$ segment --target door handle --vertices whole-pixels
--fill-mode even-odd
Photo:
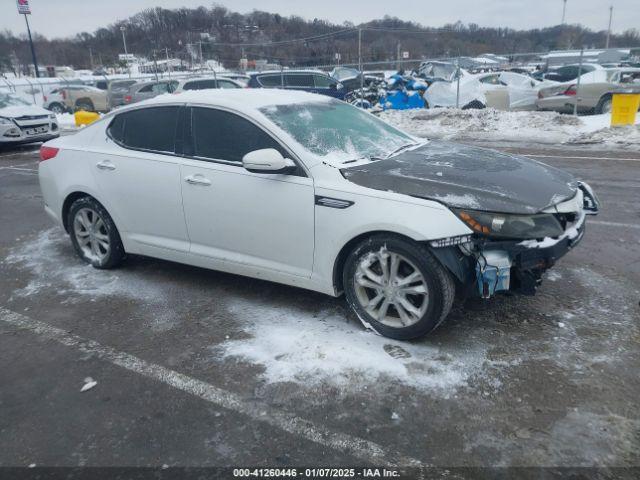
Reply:
[[[103,170],[115,170],[116,166],[109,161],[108,160],[104,160],[96,164],[96,168]]]
[[[199,174],[195,175],[190,175],[186,177],[185,176],[185,181],[190,184],[192,185],[209,186],[211,185],[211,181],[203,176]]]

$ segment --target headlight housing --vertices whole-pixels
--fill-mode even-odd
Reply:
[[[565,232],[559,220],[552,214],[516,215],[461,209],[453,209],[454,213],[468,226],[476,233],[496,238],[526,240],[547,237],[557,237]]]
[[[14,125],[14,123],[11,119],[4,117],[0,117],[0,125]]]

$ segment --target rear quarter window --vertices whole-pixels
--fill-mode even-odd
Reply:
[[[283,85],[283,77],[279,74],[272,74],[270,75],[262,75],[258,77],[258,82],[264,87],[279,87]]]
[[[136,110],[117,115],[108,127],[108,133],[111,138],[125,148],[144,150],[162,153],[175,153],[175,141],[179,107],[169,106],[171,107],[155,107]]]
[[[313,75],[309,74],[289,74],[285,76],[286,78],[286,85],[290,87],[299,88],[313,88],[315,84],[314,83]]]

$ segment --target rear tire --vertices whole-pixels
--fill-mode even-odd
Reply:
[[[485,109],[486,107],[487,106],[480,101],[478,100],[473,100],[467,104],[462,107],[462,110],[477,109]]]
[[[66,112],[66,109],[62,104],[58,103],[54,103],[49,106],[49,110],[52,112],[56,114],[62,114]]]
[[[95,111],[93,103],[89,100],[78,100],[76,103],[76,108],[75,106],[76,111],[84,111],[93,112]]]
[[[612,109],[612,95],[608,94],[602,97],[599,101],[595,109],[595,113],[597,114],[610,113]]]
[[[343,284],[347,302],[366,327],[370,327],[383,336],[400,340],[409,340],[424,336],[439,326],[447,316],[452,306],[455,294],[455,284],[449,272],[440,264],[426,247],[414,241],[392,234],[376,234],[357,245],[347,258],[343,272]]]
[[[75,200],[69,209],[67,217],[67,224],[72,243],[79,257],[86,262],[99,269],[109,269],[118,266],[124,259],[126,254],[118,231],[112,219],[104,207],[95,199],[87,196]]]

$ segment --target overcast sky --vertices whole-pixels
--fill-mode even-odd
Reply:
[[[476,23],[482,26],[505,27],[524,29],[560,24],[563,0],[298,0],[221,0],[214,3],[222,4],[231,10],[243,13],[256,9],[287,15],[296,14],[308,19],[319,18],[338,23],[348,20],[357,23],[388,15],[418,22],[427,26],[439,26],[459,20],[465,23]],[[82,31],[92,31],[120,19],[124,19],[144,8],[159,6],[167,8],[209,6],[213,1],[167,0],[30,0],[33,14],[30,19],[33,31],[49,37],[71,36]],[[606,30],[608,22],[608,6],[614,5],[613,32],[620,32],[627,29],[640,27],[640,0],[567,0],[566,23],[580,23],[596,30]],[[0,0],[0,30],[8,29],[20,34],[25,31],[24,19],[17,13],[16,0]]]

